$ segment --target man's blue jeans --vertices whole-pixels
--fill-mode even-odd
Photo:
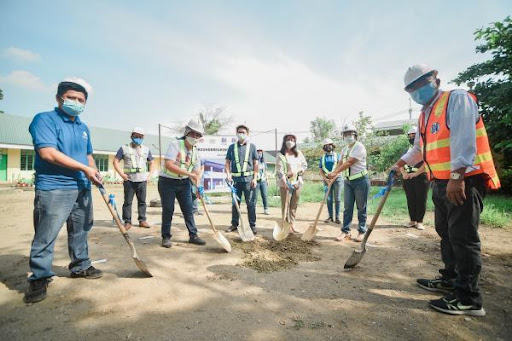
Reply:
[[[264,209],[265,210],[269,209],[268,208],[268,202],[267,197],[268,189],[268,185],[266,180],[261,180],[257,182],[256,191],[256,202],[257,200],[258,193],[261,193],[262,201]]]
[[[327,205],[329,217],[332,218],[338,219],[340,215],[340,211],[341,195],[343,188],[343,178],[340,176],[336,178],[336,179],[331,186],[327,199]],[[335,209],[333,213],[333,200],[335,204]],[[333,214],[335,211],[335,217]]]
[[[29,265],[33,274],[27,279],[31,282],[39,279],[51,277],[55,275],[52,269],[52,264],[55,244],[58,234],[65,222],[67,226],[68,238],[68,250],[71,261],[68,267],[71,272],[78,273],[89,268],[91,264],[88,253],[87,236],[93,225],[93,209],[91,193],[89,189],[77,190],[52,190],[48,191],[36,190],[35,194],[33,214],[35,233],[31,248]]]
[[[354,202],[356,203],[358,214],[358,230],[361,234],[366,232],[367,208],[367,202],[370,185],[368,176],[367,175],[361,178],[353,180],[344,180],[344,205],[343,224],[342,231],[350,234],[350,227],[353,215],[354,206]]]
[[[250,188],[251,182],[238,182],[234,181],[234,188],[236,189],[236,193],[237,197],[241,199],[243,194],[246,202],[250,227],[254,229],[256,225],[256,209],[255,211],[256,203],[256,188]],[[231,225],[237,227],[238,227],[239,223],[239,216],[238,212],[236,208],[233,203],[232,208],[232,216]],[[241,201],[238,201],[239,206]]]
[[[162,238],[169,238],[172,236],[171,231],[171,225],[175,207],[175,199],[177,199],[184,217],[185,223],[188,230],[190,238],[194,238],[197,234],[197,230],[193,214],[192,203],[191,184],[189,178],[179,179],[173,179],[160,176],[158,183],[158,190],[160,195],[162,206],[162,227],[161,232]]]

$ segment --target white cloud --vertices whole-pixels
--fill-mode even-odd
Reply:
[[[4,83],[24,88],[31,90],[43,91],[47,91],[51,88],[45,85],[41,79],[37,76],[28,71],[22,70],[15,70],[11,72],[11,73],[4,77],[0,76],[0,83]]]
[[[17,61],[32,62],[37,62],[41,60],[41,59],[40,55],[32,51],[15,47],[9,47],[4,50],[3,56],[8,58],[13,59]]]

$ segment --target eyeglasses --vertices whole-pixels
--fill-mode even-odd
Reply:
[[[433,76],[429,76],[427,77],[421,78],[415,81],[405,88],[405,92],[406,91],[409,93],[411,93],[417,90],[430,83],[431,83],[435,82],[435,78]]]

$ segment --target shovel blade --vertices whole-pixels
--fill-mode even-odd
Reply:
[[[290,226],[289,223],[285,223],[281,224],[284,226],[280,226],[277,222],[274,225],[273,233],[273,237],[276,241],[280,241],[286,239],[286,238],[289,234],[290,230]]]
[[[217,231],[214,235],[216,240],[228,253],[232,251],[231,245],[227,238],[224,235]]]
[[[311,241],[319,230],[317,229],[315,225],[311,225],[303,234],[301,238],[304,241]]]
[[[344,266],[345,269],[352,268],[356,266],[362,259],[366,251],[366,248],[362,248],[364,249],[358,249],[354,250],[352,254],[346,262]]]
[[[143,272],[150,277],[154,277],[153,276],[149,271],[145,263],[139,258],[133,258],[138,268]]]

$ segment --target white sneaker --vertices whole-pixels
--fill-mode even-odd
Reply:
[[[264,209],[264,213],[262,214],[269,215],[270,214],[268,209]]]
[[[424,230],[425,228],[423,224],[423,223],[418,222],[416,225],[416,228],[419,230]]]
[[[405,227],[410,228],[416,227],[416,222],[412,221],[409,222],[402,225]]]

